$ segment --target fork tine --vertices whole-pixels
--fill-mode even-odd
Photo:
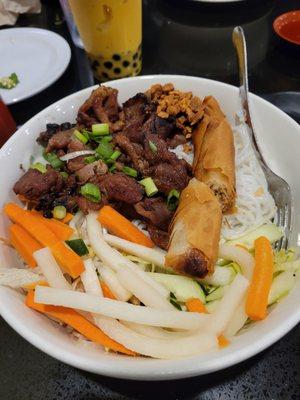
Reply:
[[[285,236],[283,240],[282,246],[286,249],[288,248],[289,239],[291,231],[290,229],[291,227],[291,219],[292,217],[291,212],[291,206],[290,208],[289,204],[285,204],[284,210],[285,224]]]
[[[284,227],[284,213],[282,208],[280,207],[277,208],[276,218],[274,218],[274,220],[276,219],[276,225],[280,227]],[[275,250],[278,251],[282,248],[283,237],[275,243]]]

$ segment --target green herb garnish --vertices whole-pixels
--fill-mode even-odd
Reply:
[[[60,160],[56,154],[51,152],[47,153],[46,154],[44,151],[43,156],[50,164],[54,169],[60,169],[64,164],[64,162]]]
[[[155,154],[156,154],[158,149],[157,148],[156,144],[150,140],[149,141],[149,147],[151,151]]]
[[[11,89],[15,87],[19,82],[18,75],[17,77],[16,73],[13,73],[9,76],[0,78],[0,88],[3,89]]]
[[[32,169],[35,169],[42,173],[42,174],[46,173],[47,169],[45,165],[39,162],[33,164],[29,167]]]
[[[80,191],[80,192],[84,197],[93,202],[99,202],[101,199],[101,193],[99,187],[91,183],[86,183],[85,185],[81,186]]]
[[[150,197],[154,195],[158,192],[158,189],[155,184],[152,178],[151,177],[147,177],[140,181],[139,182],[140,184],[144,186],[145,190],[147,196]]]
[[[174,211],[177,208],[179,200],[180,194],[180,192],[175,189],[172,189],[169,193],[167,199],[167,205],[170,211]]]
[[[129,176],[136,178],[138,174],[138,172],[134,169],[127,166],[125,166],[122,168],[122,172]]]

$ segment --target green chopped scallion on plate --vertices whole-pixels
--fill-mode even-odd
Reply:
[[[74,130],[73,135],[74,133],[74,135],[78,140],[84,144],[86,144],[88,142],[89,138],[84,134],[77,130]]]
[[[47,169],[45,165],[40,162],[38,162],[33,164],[29,167],[32,169],[35,169],[42,173],[42,174],[46,173]]]
[[[143,186],[144,186],[146,194],[148,197],[152,197],[154,195],[158,192],[158,189],[155,184],[152,178],[150,177],[148,177],[138,182]]]
[[[103,159],[106,160],[110,158],[114,152],[113,147],[110,143],[103,141],[101,141],[96,149],[96,153]]]
[[[80,191],[80,192],[84,197],[93,202],[99,202],[101,199],[101,193],[99,187],[91,183],[86,183],[85,185],[81,186]]]
[[[8,76],[0,78],[0,88],[3,89],[11,89],[15,87],[19,82],[19,81],[18,77],[16,73],[13,73],[9,76]]]
[[[112,155],[110,156],[110,160],[116,161],[118,157],[122,154],[119,150],[115,150],[117,151],[114,151]]]
[[[136,178],[138,174],[138,172],[134,169],[130,167],[126,166],[125,165],[122,169],[122,172],[129,176],[134,177],[132,178]]]
[[[93,124],[92,127],[92,135],[95,136],[109,135],[109,127],[108,123],[101,123],[97,124]]]
[[[44,152],[43,156],[50,164],[54,169],[60,169],[64,164],[65,163],[61,160],[59,158],[56,154],[51,152],[47,153]]]
[[[152,153],[156,154],[158,150],[156,145],[153,141],[149,140],[149,147],[152,152]]]
[[[98,159],[94,156],[88,156],[84,158],[85,163],[89,164],[97,160]]]
[[[174,189],[172,189],[169,193],[167,199],[167,205],[169,209],[169,210],[174,211],[177,207],[179,201],[180,193],[178,190]]]
[[[66,207],[62,205],[57,205],[59,206],[55,206],[52,212],[54,218],[57,219],[61,220],[64,219],[67,213]]]

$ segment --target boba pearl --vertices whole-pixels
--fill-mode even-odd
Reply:
[[[105,68],[110,69],[113,67],[113,63],[109,61],[108,61],[104,62],[104,64]]]
[[[141,45],[134,51],[122,52],[116,53],[112,53],[110,57],[105,57],[105,58],[101,55],[98,56],[94,55],[93,56],[89,55],[93,71],[96,78],[100,81],[105,81],[115,79],[122,77],[126,77],[135,76],[140,73],[141,69],[141,61],[142,57],[141,50]]]

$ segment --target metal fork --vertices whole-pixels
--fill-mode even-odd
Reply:
[[[239,77],[240,83],[239,92],[246,121],[249,128],[249,136],[250,138],[257,157],[265,174],[268,185],[269,191],[273,197],[277,208],[277,212],[273,222],[278,226],[284,228],[285,236],[275,244],[275,249],[279,250],[283,248],[287,249],[291,233],[293,212],[291,189],[287,182],[272,171],[268,166],[260,150],[257,140],[257,138],[251,118],[249,103],[248,70],[247,72],[247,54],[246,43],[243,29],[239,25],[233,29],[232,38],[237,55],[239,70]]]

